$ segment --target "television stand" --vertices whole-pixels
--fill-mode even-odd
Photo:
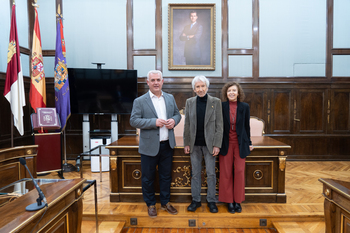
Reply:
[[[84,114],[83,117],[82,127],[83,129],[83,153],[91,150],[90,145],[90,129],[89,114]],[[111,142],[117,141],[118,139],[118,125],[117,114],[111,114],[111,131],[110,129],[111,135]],[[104,132],[106,131],[100,130],[94,130],[94,132],[98,132],[99,131]]]

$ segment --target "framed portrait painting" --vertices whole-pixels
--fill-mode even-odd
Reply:
[[[169,4],[168,11],[169,20],[168,21],[169,26],[168,27],[168,70],[215,70],[215,4]]]

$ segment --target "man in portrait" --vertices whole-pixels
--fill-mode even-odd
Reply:
[[[192,11],[191,10],[190,15],[191,24],[185,26],[180,36],[180,40],[185,42],[184,52],[184,56],[186,61],[186,65],[201,65],[201,49],[200,42],[203,31],[203,26],[197,22],[198,16],[196,11]]]

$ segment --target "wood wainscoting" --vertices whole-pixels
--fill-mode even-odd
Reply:
[[[350,82],[338,80],[331,81],[309,78],[259,78],[257,82],[246,78],[239,81],[246,95],[245,101],[250,105],[250,115],[265,120],[265,135],[273,138],[291,146],[288,156],[288,160],[350,160]],[[67,159],[75,159],[83,152],[83,144],[82,129],[83,115],[73,114],[68,120],[66,128],[66,137]],[[184,110],[186,99],[195,95],[191,86],[192,77],[164,77],[163,90],[174,95],[178,108]],[[25,145],[32,144],[30,121],[31,108],[28,104],[24,109],[25,135],[21,138],[15,129],[14,145]],[[98,129],[103,131],[110,130],[111,124],[110,115],[90,115],[90,130]],[[136,130],[129,123],[130,115],[118,115],[118,132],[120,136],[136,135]],[[207,77],[210,81],[209,94],[220,98],[221,94],[221,89],[226,82],[222,77]],[[10,147],[11,126],[7,124],[0,128],[0,148]],[[3,97],[0,102],[3,107],[0,116],[2,122],[11,122],[11,114],[8,102]],[[47,107],[54,107],[54,93],[53,82],[47,81]],[[144,78],[138,78],[138,96],[148,92],[148,87]],[[25,77],[26,99],[29,103],[29,79]],[[4,86],[4,75],[0,72],[0,88]],[[226,81],[235,81],[233,79],[227,80]]]
[[[265,122],[265,135],[273,138],[291,146],[288,156],[288,160],[350,160],[350,83],[342,83],[322,81],[323,82],[313,82],[311,78],[291,81],[286,79],[259,78],[259,82],[252,82],[248,80],[241,79],[240,84],[244,91],[246,97],[244,101],[248,103],[250,107],[250,115],[263,119]],[[191,82],[192,78],[187,79],[165,78],[163,90],[174,95],[177,105],[179,109],[184,109],[185,105],[186,99],[195,95],[191,87]],[[221,89],[225,83],[219,78],[209,78],[210,82],[208,93],[213,96],[221,98]],[[138,91],[140,95],[146,92],[149,89],[145,82],[140,82]]]

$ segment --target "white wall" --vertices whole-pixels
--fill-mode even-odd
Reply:
[[[326,0],[265,0],[260,2],[260,28],[260,46],[260,77],[273,76],[281,77],[290,76],[325,76],[326,50],[326,25],[327,7]]]
[[[92,63],[106,63],[102,68],[115,69],[127,69],[126,30],[126,0],[100,0],[102,1],[86,0],[82,1],[76,0],[64,0],[63,3],[64,30],[67,54],[67,66],[77,68],[97,68]]]
[[[260,26],[259,30],[260,36],[260,76],[265,77],[284,76],[325,76],[326,42],[326,19],[327,9],[326,0],[260,0]],[[127,69],[126,0],[105,0],[95,1],[63,0],[64,33],[66,41],[68,67],[95,68],[94,62],[107,63],[102,68],[121,69]],[[168,3],[185,3],[181,0],[162,0],[162,58],[164,76],[194,76],[200,74],[208,76],[221,76],[221,0],[191,0],[186,3],[216,3],[216,66],[214,71],[168,71]],[[229,48],[249,48],[251,44],[251,9],[252,5],[251,1],[241,0],[228,0],[229,12]],[[134,48],[139,49],[151,49],[155,47],[155,0],[134,0]],[[334,0],[334,47],[350,48],[350,16],[347,10],[350,4],[348,0]],[[37,2],[40,6],[38,9],[43,49],[55,49],[56,26],[55,17],[55,0],[46,0]],[[7,49],[9,41],[10,19],[10,8],[8,0],[1,0],[0,15],[0,72],[6,72],[7,62]],[[17,22],[20,45],[28,49],[28,20],[26,0],[16,0],[17,10]],[[245,57],[229,56],[229,76],[252,76],[252,57]],[[134,64],[136,69],[140,70],[139,75],[144,77],[148,69],[155,69],[155,56],[146,56],[134,58]],[[333,61],[334,69],[332,74],[340,76],[350,76],[350,71],[348,63],[349,57],[343,56],[336,56]],[[53,77],[53,58],[44,58],[45,72],[47,77]],[[29,57],[22,58],[22,64],[25,75],[29,75]]]

